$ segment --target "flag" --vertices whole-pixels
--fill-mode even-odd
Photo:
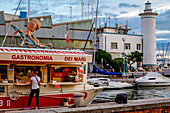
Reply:
[[[65,34],[66,42],[69,43],[69,34],[68,25],[65,32]]]

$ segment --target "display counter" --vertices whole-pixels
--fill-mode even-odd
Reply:
[[[78,83],[70,82],[58,82],[54,83],[50,82],[47,84],[52,85],[79,85],[84,83],[76,82]]]
[[[14,85],[19,86],[29,86],[30,84],[30,82],[26,82],[24,83],[14,83]],[[40,85],[46,85],[48,83],[40,83]]]
[[[0,86],[8,86],[13,85],[13,83],[0,83]]]

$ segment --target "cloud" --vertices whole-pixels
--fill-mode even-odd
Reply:
[[[101,5],[99,9],[105,9],[110,7],[106,5]]]
[[[170,24],[170,21],[169,23],[170,17],[170,9],[168,10],[166,10],[166,11],[159,14],[156,18],[156,26],[157,24],[156,28],[160,31],[164,31],[165,34],[165,31],[170,31],[170,26],[169,28]]]
[[[40,10],[31,10],[30,13],[31,16],[35,16],[36,15],[36,16],[41,16],[39,15]],[[42,16],[42,15],[41,15]]]
[[[18,8],[21,10],[27,10],[27,7],[23,6],[23,7]]]
[[[121,11],[120,14],[125,14],[129,12],[126,11]]]
[[[158,30],[157,29],[156,34],[159,34],[170,33],[170,31],[168,30]]]
[[[27,5],[28,4],[28,0],[22,0],[21,3],[22,5],[26,4]],[[18,1],[17,5],[19,3]]]
[[[170,38],[157,38],[156,41],[165,41],[170,40]]]
[[[119,6],[119,8],[126,7],[133,7],[136,8],[141,6],[139,5],[126,3],[120,3]]]
[[[53,12],[42,12],[44,16],[47,15],[55,15],[55,13]]]
[[[27,7],[23,6],[18,8],[20,9],[18,10],[27,10]],[[12,10],[16,11],[17,8],[13,8]]]

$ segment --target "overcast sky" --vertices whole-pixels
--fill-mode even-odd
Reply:
[[[145,3],[148,1],[146,0],[99,0],[99,6],[98,23],[102,26],[104,26],[104,24],[107,20],[108,26],[114,27],[115,26],[116,20],[115,18],[117,18],[117,23],[120,24],[128,24],[131,29],[130,33],[141,34],[140,29],[141,28],[140,23],[141,23],[140,18],[138,14],[143,11]],[[72,20],[81,20],[82,18],[81,0],[31,0],[31,17],[38,16],[52,15],[52,19],[53,23],[60,23],[61,21],[61,14],[62,16],[62,20],[63,22],[70,21],[70,6],[72,6]],[[159,14],[156,19],[156,27],[157,43],[162,42],[166,42],[170,41],[170,0],[149,0],[152,4],[152,9]],[[0,0],[0,11],[4,11],[6,13],[14,14],[15,11],[19,2],[19,0]],[[83,0],[84,8],[83,7],[84,13],[84,19],[92,18],[92,10],[91,1],[93,0]],[[22,0],[22,2],[20,6],[20,11],[27,11],[28,1],[29,0]],[[96,6],[97,0],[94,0],[94,11],[96,10]],[[17,13],[19,16],[19,12]],[[108,19],[110,16],[110,20]]]

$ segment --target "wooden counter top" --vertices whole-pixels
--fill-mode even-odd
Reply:
[[[84,84],[81,82],[76,82],[78,83],[70,82],[60,82],[52,83],[50,82],[47,84],[52,85],[77,85]]]
[[[13,83],[0,83],[0,86],[6,86],[13,85]]]
[[[14,85],[19,86],[29,86],[30,84],[30,82],[25,82],[27,83],[14,83]],[[40,83],[40,85],[46,85],[48,83]]]

